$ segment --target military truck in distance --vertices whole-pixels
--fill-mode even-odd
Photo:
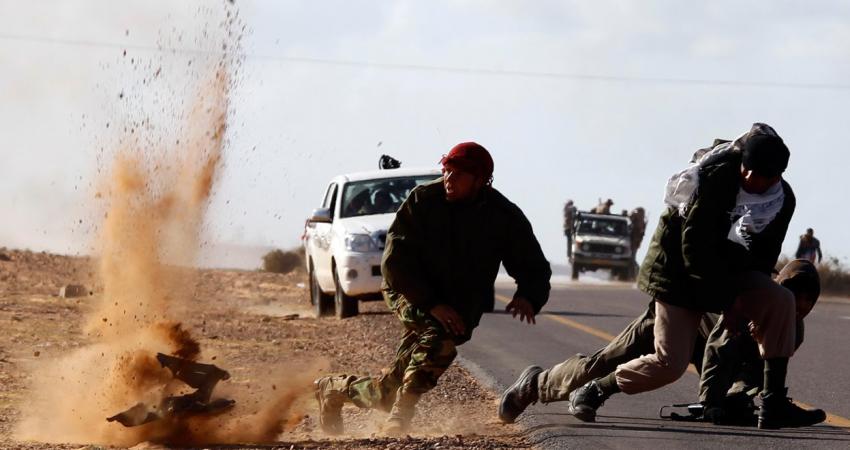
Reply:
[[[610,269],[613,278],[623,281],[629,281],[634,279],[636,275],[636,270],[631,242],[631,226],[628,217],[615,215],[578,212],[575,219],[575,225],[573,229],[573,247],[570,261],[572,268],[571,276],[573,280],[577,280],[580,273],[588,271],[595,271],[599,269]]]

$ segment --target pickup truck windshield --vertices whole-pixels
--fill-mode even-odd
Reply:
[[[628,235],[628,225],[626,221],[613,219],[591,218],[587,218],[585,217],[580,220],[577,230],[578,234],[598,235],[607,236],[615,236],[620,237]]]
[[[341,217],[350,217],[391,213],[395,213],[413,189],[415,187],[438,178],[439,174],[428,175],[383,179],[356,181],[347,183],[344,188],[342,199]]]

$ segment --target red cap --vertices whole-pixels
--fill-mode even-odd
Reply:
[[[494,163],[492,158],[488,151],[482,146],[474,142],[465,142],[459,144],[452,148],[448,154],[443,156],[440,162],[443,165],[450,162],[456,165],[466,171],[484,176],[487,180],[491,177],[494,169]]]

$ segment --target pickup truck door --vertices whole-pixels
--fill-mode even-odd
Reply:
[[[315,274],[320,285],[325,291],[330,290],[333,286],[333,280],[331,270],[331,261],[332,257],[331,248],[331,241],[333,228],[331,223],[326,223],[316,222],[312,224],[312,230],[310,234],[310,248],[313,258]],[[322,207],[330,210],[331,214],[331,220],[335,220],[335,212],[339,188],[336,183],[331,183],[328,188],[323,202]]]

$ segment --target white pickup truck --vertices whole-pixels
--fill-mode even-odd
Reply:
[[[340,318],[358,315],[360,300],[381,299],[381,260],[385,243],[387,230],[395,217],[395,213],[414,187],[440,177],[440,169],[398,169],[355,173],[337,176],[328,184],[320,208],[314,210],[307,222],[304,238],[305,258],[309,279],[311,302],[315,308],[317,316],[335,315]]]

